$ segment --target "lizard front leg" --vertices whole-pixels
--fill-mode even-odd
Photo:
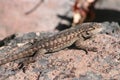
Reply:
[[[95,47],[89,47],[88,42],[90,41],[88,40],[92,40],[91,39],[83,40],[79,39],[75,42],[75,46],[79,49],[81,49],[85,51],[87,55],[88,51],[90,51],[97,52],[97,48]]]

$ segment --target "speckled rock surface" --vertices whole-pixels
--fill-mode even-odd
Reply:
[[[37,57],[35,62],[28,65],[25,69],[25,71],[22,69],[17,69],[18,65],[19,59],[18,62],[11,62],[1,66],[0,69],[0,79],[4,79],[9,80],[13,79],[16,80],[39,80],[102,80],[106,79],[110,80],[115,79],[119,79],[120,73],[120,50],[120,28],[118,24],[113,22],[113,23],[104,22],[103,24],[106,28],[107,30],[102,32],[101,34],[96,35],[96,37],[89,40],[87,40],[84,42],[88,44],[85,46],[93,47],[97,48],[97,52],[88,51],[88,54],[87,54],[82,50],[74,49],[76,48],[70,49],[65,49],[51,54],[41,55],[40,55]],[[27,36],[22,36],[24,37],[28,36],[26,35]],[[114,29],[113,27],[114,25]],[[115,35],[117,36],[114,36]]]
[[[119,18],[120,2],[119,0],[99,0],[96,6],[96,8],[103,9],[113,9],[112,14],[113,15],[108,16],[111,11],[105,14],[106,11],[100,11],[103,13],[97,12],[101,14],[96,14],[97,17],[96,17],[95,21],[102,22],[105,27],[107,27],[106,31],[103,31],[102,34],[98,35],[94,38],[85,42],[89,45],[85,45],[91,47],[95,47],[97,48],[97,52],[88,51],[88,52],[87,56],[83,50],[79,50],[75,48],[65,49],[51,54],[41,55],[37,57],[35,62],[34,63],[30,63],[26,68],[25,72],[21,69],[17,69],[19,61],[14,61],[1,66],[0,67],[0,80],[119,80],[120,78],[120,34],[119,29],[120,27],[118,23],[120,22]],[[31,10],[40,0],[20,0],[18,3],[18,0],[11,0],[13,1],[7,0],[0,0],[0,39],[2,39],[8,35],[21,32],[24,36],[16,39],[11,42],[11,43],[15,48],[17,42],[18,43],[23,40],[24,43],[24,40],[36,37],[35,33],[34,32],[49,31],[53,33],[47,34],[41,34],[45,36],[49,35],[54,34],[55,29],[59,24],[62,20],[64,22],[58,15],[64,16],[65,18],[67,12],[69,12],[67,16],[71,16],[71,6],[73,5],[74,1],[75,0],[60,0],[62,1],[54,0],[44,0],[44,2],[34,11],[28,15],[24,14],[27,12]],[[5,54],[1,52],[1,46],[0,48],[0,57],[4,55],[6,55]],[[32,32],[34,33],[28,33],[26,36],[25,32]],[[110,3],[107,7],[106,3]],[[110,21],[117,21],[115,22],[109,22]],[[65,23],[67,22],[69,21],[65,21]],[[107,22],[103,22],[103,21],[107,21]]]

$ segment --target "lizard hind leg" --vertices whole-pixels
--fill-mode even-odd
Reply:
[[[45,49],[41,49],[35,52],[34,53],[34,54],[28,57],[23,58],[23,59],[18,65],[18,69],[22,69],[24,73],[26,69],[30,63],[33,63],[37,60],[36,59],[39,55],[43,56],[47,51]]]
[[[25,72],[29,64],[35,62],[35,58],[33,57],[27,57],[22,60],[24,61],[19,62],[17,69],[14,70],[22,69],[25,74]]]

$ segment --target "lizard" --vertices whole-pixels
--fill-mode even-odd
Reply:
[[[92,22],[90,23],[83,23],[75,27],[71,27],[71,28],[61,31],[56,34],[52,36],[41,39],[39,41],[35,41],[35,43],[28,48],[27,48],[24,50],[20,52],[18,53],[20,54],[16,54],[12,55],[12,54],[9,56],[0,60],[0,65],[2,65],[12,61],[17,60],[23,58],[30,57],[32,56],[33,58],[33,55],[40,54],[52,53],[63,49],[69,47],[74,44],[79,48],[83,49],[86,48],[88,47],[84,47],[84,48],[80,45],[79,44],[78,42],[82,42],[81,43],[87,39],[94,37],[94,36],[102,31],[103,31],[104,27],[101,23]],[[39,51],[39,53],[35,53],[38,51]],[[89,47],[88,48],[89,50]]]

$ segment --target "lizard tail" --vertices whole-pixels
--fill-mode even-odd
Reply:
[[[26,50],[21,52],[18,54],[11,55],[1,60],[0,61],[0,65],[2,65],[15,60],[23,58],[29,56],[33,55],[36,50],[37,49],[33,49],[29,48],[30,49],[26,49]]]

